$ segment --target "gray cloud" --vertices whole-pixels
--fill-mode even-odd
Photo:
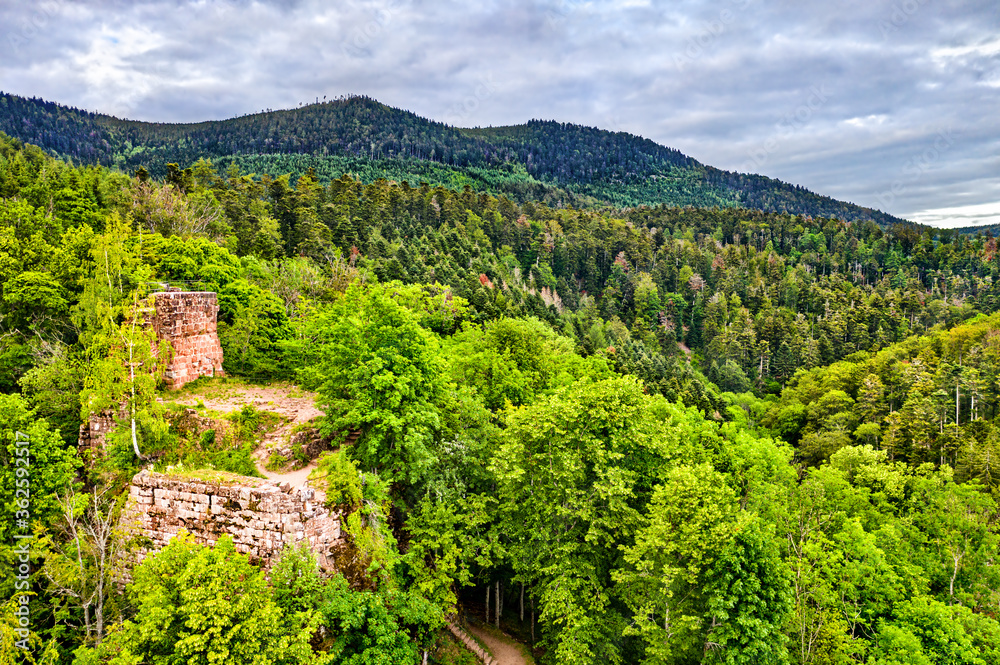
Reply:
[[[452,0],[347,0],[335,4],[316,0],[42,0],[35,4],[0,0],[0,89],[131,118],[161,121],[196,121],[293,106],[327,95],[362,93],[433,119],[460,125],[509,125],[533,118],[551,118],[640,134],[720,168],[758,172],[899,215],[949,224],[993,219],[1000,211],[997,182],[1000,149],[1000,8],[994,0],[924,0],[801,2],[790,0],[723,0],[719,2],[632,0],[491,0],[472,6]]]

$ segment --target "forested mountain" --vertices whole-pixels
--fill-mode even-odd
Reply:
[[[764,176],[726,172],[702,164],[680,152],[630,134],[549,121],[534,121],[514,127],[463,129],[428,120],[365,97],[352,97],[289,110],[254,114],[228,120],[189,124],[143,123],[86,112],[45,101],[0,93],[0,131],[81,163],[114,166],[130,173],[141,167],[158,177],[165,175],[168,163],[190,164],[202,157],[239,165],[244,172],[300,175],[312,168],[324,183],[345,173],[365,176],[365,184],[379,177],[460,188],[467,183],[489,193],[502,194],[522,202],[531,200],[574,205],[597,203],[625,206],[648,205],[743,207],[775,212],[839,218],[847,221],[871,219],[884,226],[903,221],[879,211],[842,202]]]
[[[413,185],[405,178],[320,177],[318,167],[253,177],[233,158],[164,165],[163,178],[58,160],[40,148],[0,135],[0,583],[0,662],[18,662],[22,638],[40,663],[250,663],[271,664],[471,663],[444,627],[449,618],[492,623],[515,636],[541,665],[597,663],[950,665],[1000,663],[1000,510],[1000,269],[995,238],[920,227],[727,207],[579,208],[476,191],[470,182]],[[143,539],[130,537],[121,516],[130,480],[142,469],[221,482],[262,472],[254,453],[275,414],[264,401],[224,415],[211,410],[199,398],[264,384],[286,393],[315,394],[322,414],[314,424],[336,450],[321,455],[312,478],[330,507],[345,511],[343,566],[322,574],[309,550],[288,548],[266,574],[222,536],[211,548],[181,537],[137,563]],[[226,378],[200,379],[183,407],[165,387],[147,316],[150,291],[170,285],[217,292]],[[425,173],[478,174],[478,183],[518,181],[524,195],[557,192],[523,166],[461,170],[424,159]],[[115,420],[102,451],[76,447],[80,423],[101,412]],[[21,588],[23,555],[30,559],[30,596]],[[200,432],[190,422],[214,419],[221,423]]]
[[[975,226],[959,227],[952,229],[957,233],[970,235],[983,234],[987,234],[992,237],[994,237],[1000,234],[1000,224],[984,224]]]

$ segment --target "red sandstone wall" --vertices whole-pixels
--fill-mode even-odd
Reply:
[[[98,413],[92,413],[87,421],[81,423],[78,440],[78,446],[81,453],[88,451],[91,456],[99,457],[103,455],[106,438],[116,425],[116,417],[113,411],[109,409]],[[128,416],[124,403],[119,407],[117,416],[118,420],[125,420]]]
[[[287,544],[306,543],[315,554],[322,568],[334,568],[332,552],[345,542],[341,530],[342,513],[329,511],[323,505],[323,494],[306,487],[292,488],[289,483],[245,477],[233,476],[227,481],[209,482],[204,480],[174,477],[144,470],[133,478],[125,513],[126,528],[147,537],[150,544],[139,553],[140,557],[161,550],[182,530],[192,534],[199,544],[213,545],[222,535],[232,536],[237,551],[248,554],[252,559],[268,566]]]
[[[210,292],[165,292],[155,294],[155,311],[154,326],[158,339],[169,341],[173,349],[173,358],[165,373],[165,383],[169,388],[177,389],[201,376],[211,376],[222,375],[223,354],[217,333],[217,319],[218,309],[217,294]]]

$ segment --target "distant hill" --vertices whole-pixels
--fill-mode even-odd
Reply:
[[[634,135],[551,121],[537,121],[510,127],[463,129],[432,121],[365,97],[350,97],[289,110],[258,113],[226,120],[189,124],[151,123],[118,119],[41,100],[0,93],[0,131],[57,155],[85,163],[116,167],[131,173],[141,166],[157,177],[165,175],[170,162],[184,166],[206,157],[223,168],[236,164],[243,172],[298,175],[311,168],[325,181],[348,172],[368,181],[383,177],[460,188],[464,186],[517,199],[578,205],[604,204],[619,207],[666,204],[671,206],[738,207],[848,220],[872,219],[883,226],[906,221],[876,210],[815,194],[807,189],[762,176],[727,172],[705,165],[680,152]]]
[[[950,230],[956,233],[967,235],[978,235],[976,234],[988,235],[992,237],[1000,236],[1000,224],[986,224],[988,225],[959,227]]]

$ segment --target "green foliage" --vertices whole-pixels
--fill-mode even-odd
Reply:
[[[0,494],[0,536],[4,542],[11,542],[18,520],[24,520],[24,524],[46,526],[59,512],[57,495],[66,491],[75,481],[79,462],[75,450],[66,447],[58,432],[52,430],[45,419],[39,418],[20,395],[0,395]],[[27,533],[26,527],[18,529],[17,533]]]
[[[36,576],[37,642],[90,662],[201,662],[213,658],[255,662],[416,662],[449,612],[475,609],[485,585],[506,607],[501,626],[529,635],[510,609],[522,584],[548,662],[987,663],[997,661],[998,547],[1000,355],[997,241],[913,226],[840,221],[875,215],[749,177],[732,179],[638,139],[548,123],[478,131],[426,126],[412,116],[356,98],[284,115],[296,146],[333,147],[329,153],[227,156],[225,173],[195,159],[207,145],[206,128],[147,127],[98,119],[96,151],[122,167],[146,162],[165,182],[57,162],[33,147],[0,136],[0,392],[8,439],[20,428],[41,445],[32,470],[32,520],[71,565],[77,541],[58,528],[53,494],[74,481],[72,446],[81,416],[109,409],[119,421],[86,478],[114,495],[150,458],[182,477],[229,483],[256,471],[252,450],[278,417],[247,407],[205,433],[164,418],[156,379],[168,350],[154,347],[146,296],[151,281],[217,291],[227,372],[264,380],[292,376],[320,394],[324,431],[344,444],[317,471],[331,507],[344,509],[344,545],[328,552],[345,577],[327,579],[306,550],[287,550],[271,570],[271,585],[224,541],[209,551],[181,539],[134,570],[129,597],[109,600],[117,624],[100,648],[82,647],[81,608],[55,587],[62,575]],[[276,114],[212,128],[259,140]],[[732,208],[736,194],[745,205],[814,211],[812,217]],[[645,201],[722,206],[714,209],[633,205]],[[31,103],[41,124],[65,111]],[[269,151],[286,152],[282,133],[273,134]],[[597,199],[634,207],[618,210],[592,207]],[[14,102],[0,95],[0,125]],[[80,128],[67,110],[60,132]],[[128,155],[116,152],[129,131]]]
[[[280,556],[271,569],[270,580],[273,591],[274,601],[286,617],[306,615],[320,606],[324,596],[324,582],[316,558],[304,542],[297,546],[290,544],[286,545]]]
[[[625,619],[614,609],[610,578],[611,552],[628,543],[642,520],[641,509],[658,479],[671,464],[697,462],[707,451],[688,445],[701,438],[703,446],[716,436],[711,427],[697,416],[662,399],[645,396],[639,383],[629,379],[611,379],[594,383],[583,381],[510,413],[503,443],[491,465],[497,480],[504,530],[512,540],[507,553],[516,572],[533,580],[541,606],[541,620],[553,628],[555,654],[561,662],[587,662],[596,657],[620,662],[620,637]]]
[[[361,435],[350,454],[365,468],[378,469],[389,477],[414,481],[420,478],[435,458],[435,438],[440,425],[437,403],[442,390],[436,339],[420,327],[411,312],[395,302],[384,287],[365,287],[355,284],[327,311],[322,313],[318,324],[321,364],[317,369],[322,381],[319,388],[320,400],[327,414],[323,427],[326,433],[360,431]]]
[[[9,281],[4,288],[3,298],[10,317],[16,325],[26,326],[45,317],[60,317],[68,313],[68,304],[66,296],[60,284],[48,273],[29,271],[21,273]]]
[[[292,337],[284,304],[273,294],[243,280],[238,280],[223,288],[219,294],[220,312],[219,335],[224,354],[224,368],[227,373],[258,379],[266,379],[286,376],[289,372],[284,366],[282,344]]]
[[[237,411],[233,411],[227,418],[233,423],[233,434],[237,440],[245,442],[255,442],[262,424],[262,413],[252,404],[246,404]]]
[[[485,544],[477,536],[486,524],[489,514],[482,505],[476,507],[478,497],[452,504],[434,501],[425,497],[415,508],[407,523],[409,547],[406,557],[417,590],[448,616],[455,610],[457,601],[456,585],[467,586],[471,584],[473,567]]]
[[[391,500],[387,483],[375,474],[365,474],[362,479],[362,501],[359,508],[346,516],[343,528],[350,539],[359,561],[366,570],[368,581],[377,588],[387,589],[394,586],[393,574],[400,556],[395,536],[390,525],[390,514]]]
[[[282,610],[271,596],[263,573],[249,564],[245,556],[236,552],[229,536],[224,536],[211,548],[200,547],[183,535],[172,540],[170,545],[135,568],[131,590],[139,611],[135,622],[125,621],[98,649],[110,663],[212,663],[224,660],[260,664],[308,661],[311,651],[308,645],[308,633],[288,634],[282,630]]]
[[[359,507],[363,499],[361,475],[355,465],[347,456],[344,450],[334,452],[325,452],[318,460],[317,467],[310,475],[310,480],[316,480],[321,482],[326,494],[326,505],[331,508],[339,508],[347,512]]]
[[[497,412],[509,405],[518,406],[532,402],[544,392],[570,384],[583,376],[605,378],[609,373],[605,364],[596,358],[589,362],[577,355],[571,340],[559,336],[539,319],[504,319],[488,322],[482,328],[471,324],[454,336],[446,350],[449,360],[449,372],[454,381],[474,388],[486,407]]]
[[[0,608],[0,665],[13,665],[21,663],[28,665],[54,665],[59,662],[58,650],[53,640],[45,644],[36,631],[22,626],[20,608],[28,606],[20,604],[21,595],[16,595],[6,600]],[[35,594],[27,591],[23,597],[29,598]]]
[[[636,616],[636,625],[628,629],[647,641],[647,656],[651,662],[682,662],[686,658],[695,658],[708,641],[714,641],[716,650],[724,646],[719,640],[708,638],[709,625],[714,631],[719,617],[714,616],[707,622],[708,617],[720,600],[713,595],[713,575],[716,571],[716,562],[727,550],[740,526],[736,522],[737,506],[735,494],[723,475],[705,464],[693,467],[678,467],[668,472],[663,483],[657,486],[649,504],[647,522],[636,532],[634,545],[626,549],[624,555],[629,568],[615,572],[616,581],[622,586],[624,599]]]
[[[458,129],[358,96],[293,109],[195,125],[150,124],[90,114],[38,100],[1,95],[0,130],[67,157],[132,170],[140,167],[186,190],[194,184],[194,173],[177,167],[207,157],[257,173],[293,173],[297,176],[320,174],[321,181],[335,180],[342,173],[360,173],[367,183],[381,178],[410,183],[430,182],[459,189],[470,186],[520,200],[568,201],[576,205],[596,200],[620,206],[666,203],[675,206],[727,207],[742,201],[751,206],[818,216],[839,216],[847,220],[876,218],[887,224],[899,220],[883,213],[816,195],[806,190],[760,176],[736,174],[707,167],[677,151],[636,136],[563,123],[535,121],[512,127]],[[240,145],[238,157],[228,146]]]
[[[747,520],[721,553],[708,576],[707,595],[707,615],[712,616],[705,644],[710,649],[703,662],[733,664],[780,664],[788,661],[783,629],[792,609],[792,601],[787,574],[773,537],[765,525],[755,520]]]
[[[996,486],[991,462],[998,394],[992,387],[998,351],[993,339],[1000,322],[995,314],[947,330],[912,338],[871,355],[859,354],[830,365],[797,374],[762,418],[762,423],[779,436],[798,443],[800,459],[815,467],[845,446],[867,444],[885,449],[891,459],[904,460],[915,466],[926,462],[950,464],[964,479],[979,478],[991,489]]]
[[[333,656],[332,662],[348,664],[384,663],[415,664],[419,662],[419,655],[416,647],[401,628],[397,613],[401,608],[393,606],[402,599],[395,594],[381,594],[369,591],[352,591],[342,576],[336,575],[328,583],[325,599],[320,609],[325,623],[332,630],[333,638],[328,652]]]
[[[80,398],[84,369],[77,349],[61,343],[57,343],[41,347],[41,359],[18,380],[25,396],[39,417],[45,418],[54,428],[58,429],[67,443],[75,443],[80,425]]]

